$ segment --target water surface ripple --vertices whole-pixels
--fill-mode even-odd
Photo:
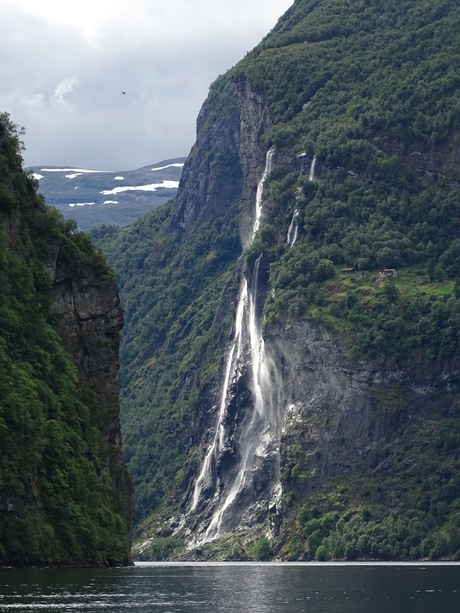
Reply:
[[[139,563],[134,568],[116,569],[0,569],[0,612],[44,612],[66,611],[86,613],[116,613],[121,611],[175,613],[276,613],[447,613],[460,611],[460,566],[456,564],[289,564],[242,564],[238,563],[190,564],[161,564]]]

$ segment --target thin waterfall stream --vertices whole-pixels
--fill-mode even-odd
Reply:
[[[294,245],[297,239],[298,230],[298,226],[297,219],[299,215],[298,209],[295,209],[291,219],[290,225],[288,229],[286,240],[287,244],[291,247]]]
[[[316,158],[315,154],[312,159],[309,176],[309,180],[312,181],[314,180],[315,176]]]
[[[298,234],[298,224],[299,210],[295,209],[292,215],[290,224],[287,233],[286,239],[286,243],[292,248],[296,242]],[[309,181],[313,181],[315,178],[316,156],[314,155],[311,162],[309,173]]]
[[[196,512],[207,506],[212,509],[212,514],[204,534],[195,546],[212,540],[236,526],[247,509],[258,501],[254,491],[262,483],[270,481],[272,486],[277,479],[280,429],[275,399],[277,382],[277,370],[266,354],[262,331],[261,311],[264,304],[258,304],[259,270],[262,256],[258,256],[250,275],[243,277],[235,314],[234,335],[226,357],[223,382],[213,438],[204,458],[200,472],[195,483],[190,507],[188,514]],[[227,419],[229,403],[236,398],[236,388],[244,384],[251,395],[244,408],[244,414],[238,415],[238,423],[233,423],[234,430],[230,434]],[[272,168],[274,153],[274,147],[267,152],[265,169],[258,184],[251,243],[258,229],[262,212],[262,199],[264,183]],[[223,454],[231,448],[232,457],[228,470],[219,464]],[[209,491],[214,492],[210,499]]]

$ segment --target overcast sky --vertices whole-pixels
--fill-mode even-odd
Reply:
[[[292,0],[0,0],[0,112],[8,111],[13,122],[26,128],[24,165],[67,165],[94,169],[129,170],[174,157],[186,156],[194,142],[196,117],[213,80],[234,65],[264,37],[292,4]]]

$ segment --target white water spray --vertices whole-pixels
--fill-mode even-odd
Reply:
[[[314,180],[315,174],[316,158],[315,154],[312,159],[311,165],[310,167],[309,180],[312,181]]]
[[[275,147],[273,145],[267,153],[266,158],[266,162],[264,171],[258,185],[256,194],[255,213],[251,243],[259,228],[262,211],[262,200],[264,185],[265,182],[272,169],[273,165],[274,155],[275,151]]]
[[[258,315],[257,294],[260,258],[255,263],[251,289],[245,276],[243,280],[236,311],[234,336],[227,355],[224,379],[213,440],[205,456],[202,467],[195,484],[189,514],[198,508],[204,490],[212,488],[215,492],[212,502],[214,509],[212,518],[199,545],[217,538],[225,529],[225,522],[229,525],[241,514],[241,500],[245,499],[248,505],[253,501],[253,481],[261,467],[264,459],[272,454],[279,436],[275,404],[273,400],[273,391],[276,386],[276,370],[265,354],[261,323]],[[248,387],[251,393],[252,401],[241,419],[240,427],[234,435],[236,465],[220,481],[217,472],[218,461],[226,443],[225,421],[231,389],[243,375],[248,375]],[[274,153],[274,147],[267,153],[265,169],[258,185],[251,243],[259,226],[262,210],[262,199],[264,183],[272,168]]]
[[[293,214],[291,220],[290,225],[288,229],[286,240],[287,244],[291,247],[294,245],[297,239],[298,230],[298,226],[297,219],[299,215],[299,211],[296,209]]]
[[[227,405],[227,398],[230,385],[230,379],[231,375],[235,375],[235,367],[239,360],[241,351],[241,344],[243,316],[247,300],[247,282],[243,287],[241,291],[235,318],[235,334],[227,358],[225,374],[215,432],[213,441],[205,457],[201,471],[195,483],[191,506],[189,512],[193,512],[197,507],[204,486],[212,486],[213,472],[217,463],[219,454],[223,447],[224,443],[224,427],[223,422]]]

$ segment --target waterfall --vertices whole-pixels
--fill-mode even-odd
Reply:
[[[213,441],[206,455],[199,475],[195,483],[191,506],[189,512],[193,512],[197,507],[204,485],[212,485],[213,477],[213,471],[216,466],[219,454],[224,445],[224,429],[223,420],[224,420],[231,375],[235,375],[235,369],[240,357],[243,317],[247,299],[247,283],[243,283],[242,289],[240,293],[235,319],[235,333],[227,358],[224,380],[220,401],[219,411]]]
[[[293,213],[286,237],[286,242],[291,248],[295,243],[297,239],[298,231],[298,226],[297,219],[299,215],[298,209],[295,209]],[[315,177],[316,157],[314,154],[311,162],[309,174],[309,180],[313,181]],[[306,153],[302,153],[297,157],[302,157],[306,156]]]
[[[296,208],[292,216],[290,225],[288,229],[286,240],[287,244],[291,247],[294,245],[297,239],[298,227],[297,219],[299,215],[299,212]]]
[[[257,298],[261,257],[256,260],[252,274],[252,282],[250,288],[247,277],[243,277],[235,316],[234,335],[226,357],[223,383],[213,439],[207,451],[199,474],[195,483],[189,514],[197,510],[204,502],[211,505],[212,517],[199,545],[216,538],[227,529],[235,526],[248,506],[255,502],[254,485],[257,480],[262,480],[261,471],[277,472],[271,465],[274,457],[278,458],[277,449],[279,434],[275,403],[273,399],[277,376],[275,366],[266,356]],[[231,437],[226,420],[229,403],[234,397],[234,389],[240,380],[244,380],[250,393],[250,401],[239,417]],[[274,153],[273,147],[267,152],[265,169],[259,182],[256,197],[252,240],[259,226],[262,210],[262,199],[264,183],[272,168]],[[232,467],[223,474],[217,474],[218,463],[223,451],[229,448],[228,438],[232,438]],[[214,490],[214,497],[209,501],[202,501],[204,488]],[[269,468],[263,468],[268,461]]]
[[[251,243],[259,228],[262,211],[262,200],[264,185],[265,182],[272,169],[274,157],[275,149],[273,145],[268,152],[267,151],[265,168],[263,172],[262,176],[258,184],[256,195],[255,212],[255,217],[253,225],[253,229]]]
[[[310,167],[309,180],[312,181],[313,181],[315,174],[316,158],[315,154],[312,159],[311,165]]]

